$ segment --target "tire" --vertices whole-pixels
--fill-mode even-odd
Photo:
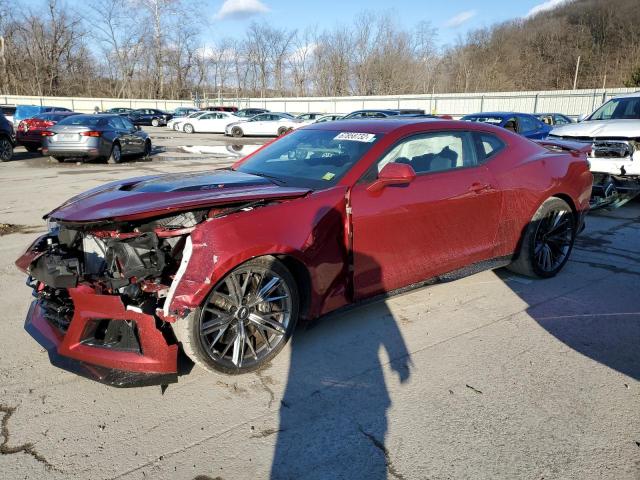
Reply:
[[[35,145],[24,145],[26,150],[31,153],[37,152],[40,148],[39,146]]]
[[[119,144],[115,143],[112,147],[112,149],[107,161],[108,164],[118,164],[122,161],[121,152],[121,148]]]
[[[152,145],[150,140],[146,140],[145,143],[143,152],[141,158],[145,159],[149,159],[151,155],[152,149]]]
[[[7,162],[11,160],[13,156],[13,146],[9,139],[0,137],[0,161]]]
[[[244,133],[240,127],[233,127],[231,131],[231,135],[236,138],[243,137]]]
[[[181,130],[180,125],[179,123],[175,123],[173,126],[173,130],[175,131],[179,131]]]
[[[187,123],[187,124],[184,125],[183,130],[185,133],[192,134],[195,132],[194,128],[192,124]]]
[[[550,197],[538,209],[527,226],[522,239],[520,249],[515,258],[508,268],[517,273],[536,278],[550,278],[556,275],[564,266],[568,260],[575,241],[576,233],[576,220],[572,208],[563,200],[556,197]]]
[[[199,366],[212,372],[221,372],[227,374],[242,374],[261,369],[278,354],[286,344],[295,328],[298,316],[299,302],[298,288],[289,270],[278,260],[272,257],[260,257],[241,264],[223,278],[212,290],[202,306],[186,318],[178,321],[173,326],[175,335],[181,344],[184,352]],[[256,302],[257,292],[270,286],[272,282],[276,284],[260,296],[275,299],[269,302]],[[231,285],[240,293],[241,301],[237,301],[238,296],[234,294]],[[209,330],[202,331],[205,324]],[[280,310],[286,313],[272,313]]]
[[[151,124],[153,127],[157,127],[161,125],[160,124],[159,120],[154,118],[155,119],[152,119]]]
[[[278,137],[279,136],[282,136],[289,132],[290,129],[287,127],[280,127],[277,132]]]

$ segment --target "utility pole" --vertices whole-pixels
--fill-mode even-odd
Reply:
[[[576,67],[575,72],[573,86],[573,90],[575,90],[577,85],[577,81],[579,69],[580,62],[581,56],[579,55],[577,59]]]

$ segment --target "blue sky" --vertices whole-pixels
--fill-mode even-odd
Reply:
[[[450,0],[446,1],[426,0],[299,0],[209,0],[212,10],[210,22],[205,30],[208,41],[227,36],[240,37],[251,20],[266,21],[275,27],[302,30],[306,27],[317,25],[320,30],[340,24],[349,24],[357,14],[363,11],[388,12],[397,17],[397,21],[401,26],[409,28],[424,20],[429,21],[438,31],[438,44],[443,45],[453,43],[459,35],[464,35],[467,31],[488,26],[506,20],[525,16],[534,10],[549,8],[569,0]]]

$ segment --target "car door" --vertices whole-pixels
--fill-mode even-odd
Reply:
[[[520,128],[519,133],[524,136],[531,139],[541,139],[546,136],[547,130],[541,122],[533,117],[528,116],[524,115],[519,115],[518,118]]]
[[[353,241],[354,296],[360,299],[416,283],[492,257],[495,248],[501,204],[501,194],[489,170],[479,159],[472,133],[463,131],[422,133],[405,138],[392,147],[353,188],[350,195]],[[387,186],[377,192],[369,189],[383,166],[391,162],[406,163],[416,171],[416,178],[407,185]]]
[[[131,153],[143,153],[144,149],[145,139],[146,139],[145,134],[136,127],[129,119],[120,116],[119,120],[122,124],[130,143]]]
[[[259,135],[263,135],[265,132],[267,130],[270,116],[269,114],[260,114],[251,118],[243,129],[246,134]]]
[[[121,154],[126,155],[132,153],[131,148],[131,141],[129,133],[125,128],[118,117],[112,117],[108,119],[106,130],[109,130],[111,133],[102,134],[106,138],[111,137],[113,144],[116,140],[120,144]]]
[[[218,115],[214,112],[210,112],[201,116],[192,123],[194,127],[197,132],[212,132],[214,127],[216,115]]]

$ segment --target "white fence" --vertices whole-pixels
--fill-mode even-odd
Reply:
[[[614,96],[633,92],[637,90],[632,88],[610,89],[547,91],[501,92],[462,94],[409,95],[387,96],[337,97],[273,98],[256,98],[244,99],[239,102],[241,107],[260,107],[275,111],[294,112],[298,113],[307,112],[348,113],[355,110],[368,108],[379,109],[417,108],[423,109],[428,113],[448,114],[456,117],[475,112],[504,111],[514,111],[528,113],[556,112],[574,116],[592,112],[595,108]],[[233,104],[231,100],[226,104]]]
[[[220,103],[227,105],[236,105],[241,108],[250,107],[259,107],[271,110],[295,113],[313,112],[336,113],[348,113],[355,110],[367,108],[420,108],[430,113],[447,114],[457,117],[465,114],[485,111],[516,111],[530,113],[556,112],[574,116],[590,112],[605,101],[614,96],[634,92],[633,88],[620,88],[616,89],[605,89],[548,91],[500,92],[457,94],[378,96],[261,98],[225,99]],[[93,112],[96,106],[102,110],[117,107],[142,108],[156,108],[164,110],[172,110],[180,106],[194,105],[192,100],[113,99],[115,98],[49,97],[0,95],[0,103],[9,104],[24,104],[67,107],[80,112]]]

